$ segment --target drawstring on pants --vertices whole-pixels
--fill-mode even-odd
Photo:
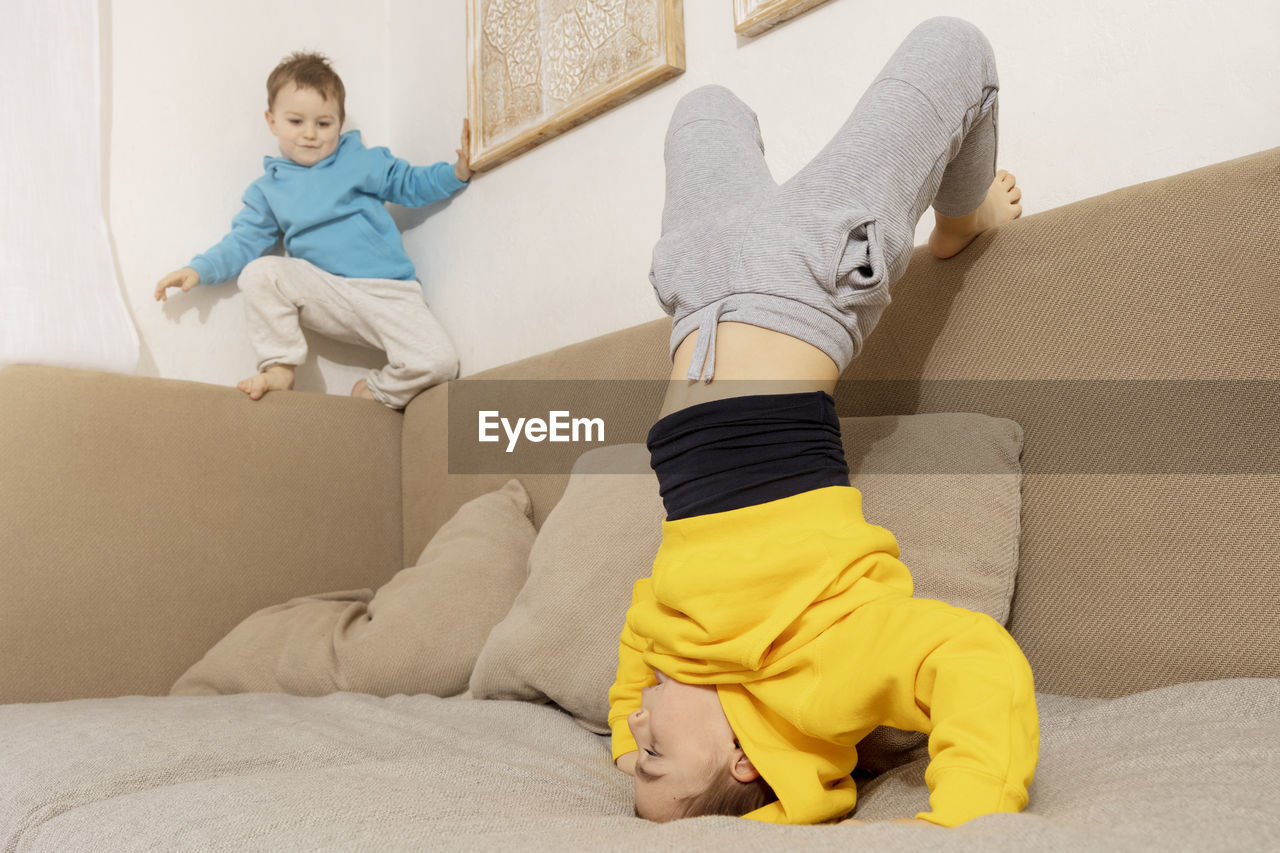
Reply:
[[[704,307],[698,311],[697,337],[689,368],[685,377],[691,381],[702,381],[709,384],[714,374],[716,333],[720,315],[725,303],[723,299]]]

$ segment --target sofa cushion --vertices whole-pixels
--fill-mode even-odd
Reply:
[[[564,495],[548,516],[531,551],[529,579],[506,618],[494,628],[477,661],[470,684],[473,697],[555,702],[593,731],[607,731],[607,692],[616,672],[618,639],[634,582],[648,574],[659,545],[664,514],[655,475],[617,472],[646,470],[647,454],[643,445],[604,447],[581,456]],[[1015,422],[975,414],[938,414],[841,420],[853,484],[863,492],[866,518],[897,534],[903,558],[914,574],[916,596],[938,598],[1006,620],[1017,567],[1021,430]],[[893,753],[919,743],[913,739],[887,746]]]
[[[511,480],[503,488],[469,501],[432,537],[415,566],[402,570],[375,593],[367,589],[301,597],[254,613],[229,633],[174,684],[171,694],[221,694],[247,692],[282,692],[300,695],[320,695],[342,690],[380,695],[428,693],[445,697],[465,691],[473,664],[491,627],[504,617],[525,580],[528,554],[535,537],[528,494],[518,480]]]

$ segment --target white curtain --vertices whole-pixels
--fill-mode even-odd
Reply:
[[[138,360],[138,339],[117,282],[103,207],[102,172],[104,158],[98,0],[4,0],[0,5],[0,330],[0,363],[41,363],[133,373]]]

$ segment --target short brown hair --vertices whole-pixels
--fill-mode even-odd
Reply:
[[[715,815],[740,817],[778,799],[762,776],[748,782],[739,782],[727,769],[712,779],[711,783],[700,793],[691,797],[682,803],[676,818],[685,818]]]
[[[286,83],[292,82],[300,89],[309,89],[337,102],[339,123],[345,122],[345,88],[340,77],[330,66],[328,58],[321,54],[313,52],[297,51],[282,60],[270,74],[267,81],[268,109],[272,109],[276,96]]]

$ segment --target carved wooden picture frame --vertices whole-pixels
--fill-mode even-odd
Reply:
[[[468,113],[470,122],[471,164],[475,171],[490,169],[684,71],[683,0],[468,0]]]

